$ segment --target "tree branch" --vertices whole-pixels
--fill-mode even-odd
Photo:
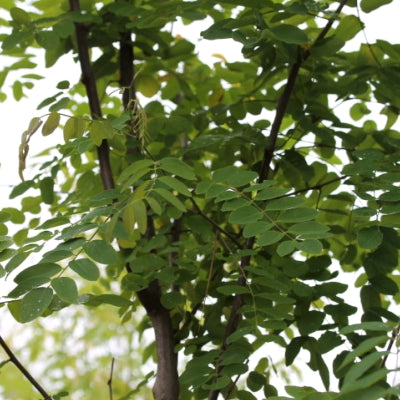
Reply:
[[[82,74],[82,81],[86,89],[91,115],[93,119],[97,119],[102,118],[102,115],[99,98],[97,90],[96,81],[92,67],[89,54],[89,47],[87,37],[88,31],[86,27],[79,23],[75,23],[75,27],[77,42],[79,60]],[[108,141],[104,139],[99,147],[97,147],[97,152],[100,165],[100,172],[104,188],[105,190],[115,188],[110,161]],[[69,0],[70,7],[70,11],[81,12],[79,0]]]
[[[284,89],[277,103],[276,111],[267,144],[264,150],[264,157],[258,180],[261,183],[268,178],[271,170],[271,165],[275,150],[277,138],[279,133],[283,118],[285,114],[302,64],[310,55],[310,50],[305,51],[299,47],[296,61],[291,67],[288,74],[288,78]],[[221,352],[227,348],[227,338],[236,330],[240,320],[239,310],[244,301],[241,294],[235,296],[232,305],[231,311],[225,331]],[[328,20],[328,22],[316,39],[314,44],[323,39],[326,35],[336,19],[336,17],[342,10],[348,0],[342,0],[333,17]],[[250,256],[246,256],[241,259],[240,269],[243,273],[238,280],[238,284],[242,286],[246,285],[246,268],[250,263]],[[217,390],[212,390],[209,394],[208,400],[216,400],[221,390]],[[252,237],[247,240],[245,248],[250,249],[254,246],[255,239]],[[219,377],[223,367],[217,364],[216,372]]]
[[[131,32],[125,32],[121,34],[120,43],[119,63],[120,67],[120,85],[124,90],[122,96],[122,101],[124,109],[128,109],[130,101],[136,99],[133,79],[134,77],[134,60],[133,45],[131,39]]]
[[[179,396],[179,379],[177,369],[177,355],[174,350],[175,344],[173,328],[171,318],[169,312],[161,303],[161,299],[162,291],[159,283],[156,279],[151,282],[147,288],[137,292],[137,296],[151,321],[154,330],[157,355],[157,368],[156,379],[153,389],[153,395],[156,400],[178,400]],[[121,35],[120,46],[120,84],[124,88],[122,101],[125,110],[131,108],[136,96],[134,84],[134,55],[130,32],[126,32]],[[144,236],[148,238],[154,237],[155,233],[153,220],[149,215],[148,220],[148,229]],[[129,147],[127,153],[139,151],[136,146],[131,149]],[[126,267],[128,274],[131,270],[129,264]]]
[[[267,179],[269,175],[275,147],[281,124],[287,108],[302,62],[302,52],[299,48],[296,62],[292,66],[289,72],[288,79],[285,88],[278,101],[276,111],[275,117],[273,121],[267,145],[264,151],[264,157],[262,166],[258,181],[260,183]]]
[[[213,226],[220,232],[222,233],[234,243],[238,248],[239,248],[243,247],[241,245],[235,237],[217,224],[217,223],[206,215],[200,208],[193,198],[190,198],[191,201],[193,205],[199,214]]]
[[[44,398],[44,400],[52,400],[52,398],[29,372],[22,364],[8,346],[1,336],[0,337],[0,345],[4,350],[8,356],[10,360],[20,371],[35,388]]]
[[[137,293],[138,297],[145,309],[147,314],[151,320],[155,332],[157,355],[157,368],[156,381],[153,388],[153,393],[156,400],[178,400],[179,396],[179,382],[177,370],[177,356],[174,350],[175,345],[174,340],[173,329],[171,319],[168,310],[164,308],[160,301],[161,295],[161,290],[158,281],[156,279],[150,283],[149,287]]]

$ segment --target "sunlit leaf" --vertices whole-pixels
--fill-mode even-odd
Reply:
[[[60,120],[60,114],[54,111],[49,114],[49,115],[42,128],[42,134],[43,136],[47,136],[54,132],[54,130],[58,127]]]
[[[369,13],[378,8],[386,4],[389,4],[393,1],[391,0],[361,0],[361,3],[360,3],[362,11]]]
[[[163,198],[169,203],[179,210],[185,213],[186,209],[186,208],[182,202],[170,192],[167,190],[160,188],[158,189],[154,189],[154,192],[158,194]]]

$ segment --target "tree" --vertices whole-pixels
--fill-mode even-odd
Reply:
[[[394,310],[399,298],[398,263],[400,207],[398,161],[400,136],[395,124],[399,115],[400,47],[383,40],[362,43],[354,52],[343,47],[364,29],[360,9],[368,14],[391,0],[292,1],[252,0],[198,1],[160,0],[113,1],[75,0],[56,2],[36,0],[28,4],[2,1],[10,17],[0,22],[8,32],[2,35],[2,53],[18,60],[0,73],[2,84],[11,70],[22,74],[12,85],[14,98],[22,98],[41,76],[22,71],[35,66],[44,53],[46,68],[53,68],[65,53],[80,63],[81,74],[74,83],[61,79],[55,90],[42,101],[22,137],[19,157],[21,182],[12,189],[11,199],[21,198],[21,206],[1,210],[1,274],[16,283],[2,304],[33,336],[26,365],[18,360],[18,340],[0,342],[7,355],[1,373],[15,377],[15,365],[25,377],[42,367],[41,377],[30,376],[31,396],[38,390],[44,398],[79,397],[91,398],[102,389],[111,399],[150,398],[150,385],[156,400],[290,398],[301,399],[398,398],[400,388],[389,385],[387,359],[398,336],[399,320]],[[212,68],[196,56],[194,44],[170,29],[176,19],[188,25],[206,18],[202,35],[205,40],[224,39],[241,43],[244,61],[228,62],[222,53]],[[309,353],[308,367],[319,374],[325,390],[292,384],[285,387],[289,397],[279,397],[280,374],[297,363],[299,353]],[[29,140],[40,131],[44,137],[62,129],[64,141],[46,152],[40,166],[27,172]],[[118,360],[102,357],[85,358],[81,353],[93,343],[103,349],[112,338],[124,352]],[[387,120],[383,127],[367,117],[376,105]],[[154,374],[138,371],[142,362],[154,365]],[[145,350],[131,346],[137,336],[146,344]],[[71,342],[60,321],[70,324]],[[45,343],[48,338],[60,349],[54,351]],[[15,392],[2,383],[8,399]],[[85,343],[78,353],[73,349],[76,343]],[[145,339],[148,332],[154,332],[154,340]],[[342,117],[347,108],[351,118]],[[84,382],[77,387],[74,378]]]

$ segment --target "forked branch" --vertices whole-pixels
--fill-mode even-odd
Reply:
[[[8,346],[2,337],[0,335],[0,345],[4,350],[8,356],[10,360],[26,378],[32,385],[44,398],[44,400],[52,400],[52,398],[39,383],[29,372],[18,359],[13,352]]]

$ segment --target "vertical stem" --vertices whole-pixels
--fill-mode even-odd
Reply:
[[[82,81],[86,89],[90,109],[93,119],[101,118],[102,116],[99,97],[97,90],[96,81],[92,67],[89,54],[89,47],[87,37],[88,32],[86,27],[79,23],[75,23],[79,61],[80,63],[82,75]],[[115,186],[112,173],[109,154],[109,148],[107,140],[103,140],[100,146],[97,147],[97,152],[100,165],[100,172],[104,189],[113,189]],[[71,11],[79,12],[81,10],[79,0],[69,0]]]

